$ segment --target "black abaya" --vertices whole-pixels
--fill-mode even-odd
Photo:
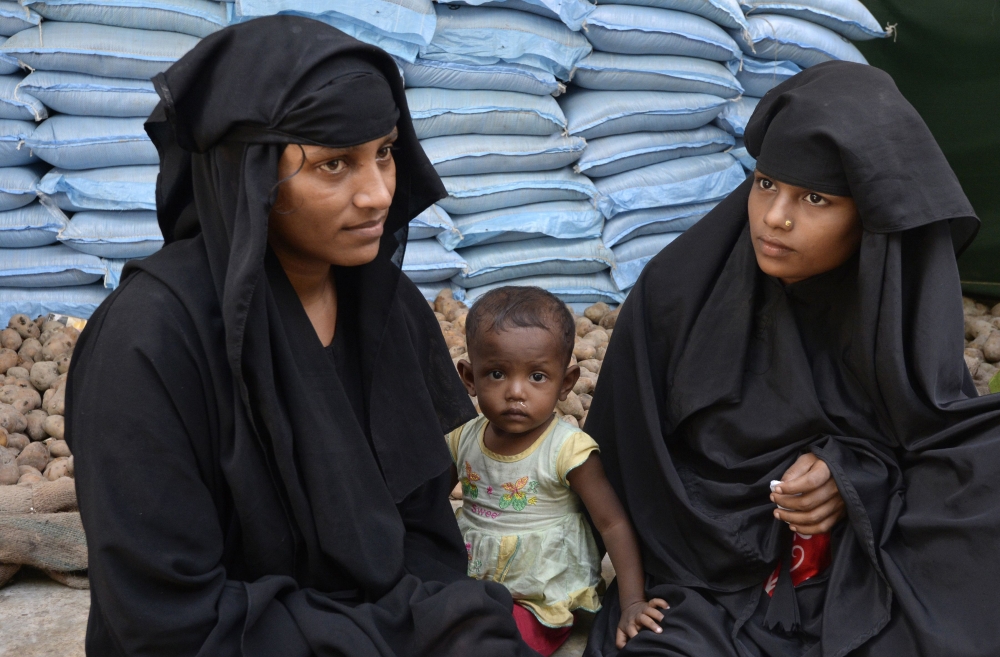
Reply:
[[[670,602],[662,635],[643,631],[620,652],[613,647],[617,600],[612,590],[593,629],[587,655],[791,656],[904,655],[983,657],[997,654],[1000,629],[992,619],[993,601],[1000,586],[1000,563],[992,555],[1000,537],[1000,398],[978,398],[964,362],[961,294],[954,252],[974,236],[976,218],[928,131],[885,74],[869,67],[835,63],[814,67],[776,87],[761,101],[748,128],[748,144],[765,174],[833,194],[847,186],[858,206],[864,231],[859,253],[837,270],[786,287],[761,273],[749,237],[747,209],[750,180],[649,263],[620,313],[586,425],[599,444],[608,476],[630,513],[641,542],[649,594]],[[763,584],[787,552],[791,532],[772,515],[768,484],[808,451],[827,462],[846,505],[847,517],[832,531],[832,563],[821,575],[769,598]],[[767,620],[774,604],[795,619],[788,632]]]
[[[503,587],[466,579],[464,547],[447,499],[450,461],[442,434],[475,416],[432,314],[417,289],[398,271],[409,220],[445,193],[415,138],[395,62],[383,52],[309,19],[284,16],[251,21],[211,35],[154,82],[162,101],[146,125],[161,154],[157,210],[167,245],[160,253],[126,269],[121,286],[96,312],[78,343],[67,394],[67,437],[76,455],[77,487],[89,547],[92,604],[86,651],[94,655],[393,655],[529,655],[511,618],[511,598]],[[397,127],[397,186],[376,260],[365,266],[337,270],[341,359],[326,354],[294,290],[267,244],[267,226],[280,156],[289,143],[344,147],[383,137]]]

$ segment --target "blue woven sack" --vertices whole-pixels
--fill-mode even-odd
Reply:
[[[697,15],[672,10],[650,7],[623,5],[600,5],[588,19],[586,35],[596,50],[605,52],[641,55],[678,55],[726,62],[733,73],[738,70],[741,57],[740,47],[724,29],[709,20]]]
[[[744,96],[738,100],[727,105],[715,120],[715,124],[727,132],[737,137],[743,137],[747,125],[760,99],[748,96]]]
[[[147,80],[166,69],[197,44],[199,39],[194,36],[170,32],[145,30],[89,24],[51,22],[45,21],[38,27],[17,33],[0,46],[0,54],[18,61],[33,70],[50,70],[76,72],[102,76],[142,79]]]
[[[606,222],[602,237],[605,245],[611,248],[620,243],[641,236],[672,232],[683,232],[695,224],[717,205],[717,201],[667,207],[658,207],[622,212]]]
[[[550,135],[566,131],[566,118],[558,103],[551,97],[512,92],[492,91],[466,91],[419,88],[406,90],[407,102],[418,138],[423,139],[441,136],[470,134],[489,135]]]
[[[778,14],[791,16],[823,26],[853,41],[859,41],[886,37],[890,34],[881,27],[868,9],[859,0],[741,0],[741,4],[747,15],[764,14]]]
[[[0,167],[16,167],[38,162],[38,159],[24,143],[27,138],[34,132],[35,124],[26,121],[14,120],[0,120]]]
[[[572,92],[561,98],[560,103],[567,118],[570,134],[589,139],[638,132],[652,132],[696,129],[712,121],[730,101],[709,94],[644,91],[595,91],[583,90]]]
[[[449,195],[437,203],[456,219],[453,215],[477,213],[504,208],[553,201],[586,200],[592,202],[596,199],[597,190],[591,180],[567,168],[554,171],[453,176],[441,178]]]
[[[502,62],[486,65],[418,59],[413,62],[397,59],[397,63],[402,71],[407,88],[427,88],[461,90],[488,90],[518,92],[544,96],[562,92],[565,88],[551,73],[532,67]]]
[[[737,139],[735,146],[729,153],[738,160],[748,171],[753,172],[756,168],[756,160],[749,154],[745,145],[742,139]]]
[[[589,274],[608,269],[613,263],[613,253],[603,245],[600,239],[566,240],[548,237],[527,240],[476,246],[458,251],[467,263],[466,269],[453,277],[452,282],[464,288],[475,287],[528,276]]]
[[[111,292],[99,283],[92,285],[85,285],[70,287],[34,288],[0,287],[0,315],[8,317],[21,312],[32,317],[54,313],[85,319],[89,318]]]
[[[0,249],[0,287],[54,287],[84,285],[98,281],[105,275],[105,268],[100,259],[94,256],[81,253],[61,244],[23,249]]]
[[[723,151],[733,146],[735,142],[732,136],[721,129],[713,126],[703,126],[694,130],[665,132],[645,132],[599,138],[590,140],[584,153],[574,170],[591,178],[604,177],[669,160]]]
[[[455,252],[447,250],[436,239],[411,240],[407,245],[402,265],[403,272],[415,283],[430,283],[446,280],[465,270],[467,265],[462,256]]]
[[[839,34],[817,24],[789,16],[773,14],[749,16],[749,31],[732,33],[745,53],[763,59],[791,61],[803,69],[826,61],[839,60],[867,64],[867,60],[855,46]]]
[[[23,7],[19,2],[0,1],[0,35],[5,36],[10,36],[26,29],[37,27],[41,20],[41,16],[27,7],[28,2]]]
[[[595,8],[595,4],[587,0],[434,0],[443,4],[463,4],[476,6],[499,7],[524,11],[560,21],[572,30],[577,31],[582,28],[586,19]]]
[[[130,259],[112,259],[102,258],[102,262],[106,268],[106,272],[104,278],[104,287],[110,290],[114,290],[119,286],[124,267]]]
[[[38,99],[18,86],[23,79],[21,75],[5,75],[0,77],[0,119],[7,119],[31,121],[41,121],[48,117],[47,109]]]
[[[455,297],[454,288],[450,281],[437,281],[439,282],[427,283],[415,283],[417,288],[427,301],[434,301],[443,290],[448,290]]]
[[[36,71],[27,76],[20,84],[19,91],[29,94],[57,112],[79,116],[129,117],[148,117],[159,100],[151,81],[122,78],[110,78],[84,74],[53,71]]]
[[[556,275],[532,276],[485,285],[470,289],[459,288],[455,289],[455,298],[470,305],[483,295],[491,290],[502,286],[513,285],[539,287],[550,292],[565,303],[591,303],[604,302],[610,304],[617,304],[624,301],[624,295],[620,292],[607,271],[597,273],[578,275]]]
[[[460,235],[457,231],[451,218],[448,213],[437,205],[432,205],[409,222],[408,238],[413,241],[436,238],[444,245],[449,240],[460,240]]]
[[[5,37],[0,37],[0,75],[8,75],[23,72],[16,58],[4,53],[2,46],[8,39]]]
[[[148,165],[131,167],[117,167],[83,170],[52,169],[38,182],[37,191],[44,201],[62,210],[71,212],[89,210],[156,210],[155,191],[159,166]]]
[[[613,248],[615,263],[611,271],[612,277],[619,289],[625,291],[633,287],[647,263],[668,245],[681,235],[681,232],[669,232],[638,237],[623,243]]]
[[[32,165],[17,167],[0,168],[0,211],[12,210],[29,204],[37,198],[37,185],[46,167],[42,163]]]
[[[57,115],[40,124],[26,143],[39,158],[57,167],[68,169],[87,169],[122,166],[159,164],[158,152],[144,129],[144,118],[132,118],[82,117],[65,115]]]
[[[489,65],[501,62],[515,63],[533,67],[547,72],[562,80],[568,80],[573,69],[580,60],[591,52],[592,48],[585,37],[554,20],[516,10],[453,5],[437,5],[438,26],[432,42],[420,51],[421,58],[478,65]]]
[[[770,89],[803,70],[797,65],[789,61],[782,61],[764,60],[744,55],[743,67],[736,77],[742,86],[746,95],[759,98],[764,96]]]
[[[464,248],[481,245],[524,240],[542,237],[552,237],[562,239],[590,239],[600,237],[604,222],[603,215],[588,201],[555,201],[544,203],[539,203],[472,214],[460,215],[455,224],[460,237],[456,244],[451,240],[444,241],[440,234],[437,239],[448,248]]]
[[[574,86],[586,89],[613,91],[649,91],[688,92],[709,94],[725,98],[735,98],[743,93],[743,88],[732,73],[722,64],[708,60],[668,55],[627,55],[599,52],[594,52],[579,63],[573,78]]]
[[[104,258],[136,258],[148,256],[162,248],[163,240],[155,212],[139,211],[88,211],[76,213],[58,236],[60,242],[80,252]]]
[[[587,144],[579,137],[557,135],[545,136],[459,135],[430,138],[422,141],[421,145],[439,175],[446,176],[557,170],[569,166],[580,158]]]
[[[0,248],[22,248],[42,246],[56,243],[58,232],[67,225],[65,217],[50,211],[39,203],[32,203],[21,208],[0,213]]]
[[[435,33],[436,19],[431,0],[237,0],[235,4],[236,20],[248,20],[256,17],[277,14],[290,14],[306,16],[329,24],[360,40],[380,47],[392,54],[412,62],[420,46],[428,44]]]
[[[33,9],[47,20],[72,22],[181,33],[201,37],[207,36],[228,24],[227,12],[224,3],[205,0],[23,0],[24,5]]]
[[[616,0],[608,3],[603,2],[600,4],[617,4],[638,5],[679,11],[701,16],[725,28],[742,29],[746,27],[746,20],[738,0]]]
[[[595,184],[599,192],[598,206],[608,220],[622,212],[640,209],[697,203],[722,199],[746,180],[746,174],[743,166],[727,153],[711,154],[668,161],[597,180]]]

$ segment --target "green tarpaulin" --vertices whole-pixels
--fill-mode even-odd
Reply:
[[[925,119],[955,171],[983,223],[977,239],[958,261],[966,293],[1000,297],[1000,0],[863,0],[881,24],[896,24],[897,37],[857,44],[870,63],[890,73],[903,93]]]

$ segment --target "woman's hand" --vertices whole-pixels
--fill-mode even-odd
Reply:
[[[789,524],[791,530],[804,535],[812,535],[828,532],[845,514],[845,505],[827,464],[812,453],[808,453],[799,457],[783,476],[780,484],[770,496],[770,500],[781,508],[774,510],[775,517]]]
[[[643,600],[637,601],[623,608],[616,634],[616,645],[619,650],[625,647],[628,640],[632,638],[643,628],[652,630],[657,633],[663,633],[659,623],[665,616],[658,609],[669,609],[668,603],[662,599],[655,598],[647,602]]]

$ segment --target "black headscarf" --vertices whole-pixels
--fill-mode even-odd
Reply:
[[[884,72],[862,65],[834,62],[808,69],[771,90],[758,105],[747,129],[747,144],[761,171],[786,182],[855,198],[864,230],[858,254],[836,270],[786,287],[759,271],[749,234],[747,204],[752,182],[748,181],[649,263],[621,310],[586,425],[600,445],[608,476],[629,510],[640,538],[651,591],[671,601],[663,635],[642,634],[627,654],[802,655],[991,655],[1000,639],[988,600],[1000,589],[1000,562],[989,555],[1000,539],[1000,398],[978,398],[963,358],[963,315],[955,253],[973,237],[978,222],[953,173],[921,120]],[[763,583],[789,549],[790,531],[772,515],[768,484],[810,450],[828,463],[847,507],[847,519],[834,530],[833,562],[826,573],[791,593],[792,633],[783,633],[767,616],[772,599],[763,594]],[[587,654],[613,655],[613,626],[599,618]],[[610,619],[616,605],[613,593],[606,608]]]
[[[278,15],[235,25],[209,36],[153,83],[162,99],[145,126],[162,156],[156,203],[166,248],[125,270],[121,287],[96,311],[78,343],[67,392],[67,435],[76,456],[81,513],[88,536],[93,597],[87,649],[94,654],[233,655],[461,655],[476,649],[497,657],[531,652],[519,640],[510,611],[511,597],[502,586],[465,578],[467,556],[448,499],[451,460],[442,434],[475,416],[428,303],[399,270],[410,220],[446,192],[416,140],[396,64],[387,54],[318,21]],[[396,188],[376,259],[362,267],[334,268],[339,297],[335,349],[325,349],[268,242],[268,219],[276,192],[279,160],[290,143],[343,148],[383,137],[396,127]]]

